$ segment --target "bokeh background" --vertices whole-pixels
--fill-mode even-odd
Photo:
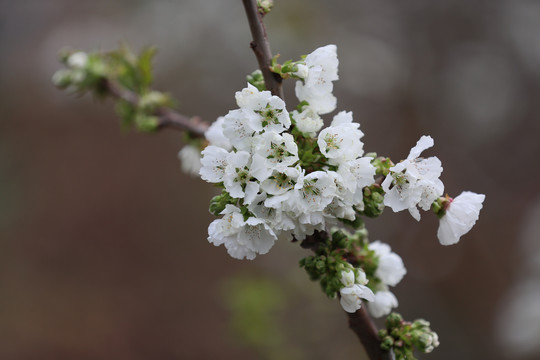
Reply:
[[[206,207],[215,190],[207,184],[182,174],[176,154],[181,147],[181,134],[167,130],[151,136],[121,129],[110,102],[100,103],[87,96],[78,98],[54,89],[49,79],[60,66],[56,57],[59,49],[111,50],[124,41],[136,49],[152,44],[158,46],[155,87],[175,95],[180,112],[212,120],[234,108],[234,92],[245,86],[245,76],[258,66],[249,48],[250,36],[241,1],[173,0],[0,0],[0,359],[360,359],[364,354],[361,346],[346,326],[346,317],[336,301],[329,301],[296,263],[307,254],[295,244],[278,243],[270,253],[251,262],[231,259],[223,247],[214,247],[206,241],[207,226],[213,219]],[[402,160],[421,135],[433,135],[436,147],[427,153],[443,160],[445,191],[454,196],[466,189],[488,195],[477,226],[454,247],[442,247],[436,239],[437,219],[426,212],[420,224],[405,213],[395,214],[388,208],[381,220],[367,222],[371,238],[388,242],[403,258],[409,273],[394,290],[400,301],[399,311],[408,319],[427,318],[441,337],[441,346],[425,359],[538,359],[540,355],[540,121],[540,2],[533,0],[362,0],[357,1],[277,0],[275,10],[265,19],[272,48],[285,61],[332,42],[338,46],[340,80],[334,84],[339,110],[352,110],[364,133],[364,149]],[[286,84],[288,99],[293,99],[293,82]]]

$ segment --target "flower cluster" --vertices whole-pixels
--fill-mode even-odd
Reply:
[[[338,78],[336,46],[329,45],[315,51],[306,57],[301,73],[305,78],[298,81],[296,88],[297,97],[303,103],[301,109],[288,113],[283,100],[267,91],[260,91],[250,84],[236,95],[236,101],[239,108],[231,111],[212,125],[207,132],[208,145],[202,152],[200,174],[203,180],[222,186],[233,200],[219,212],[223,217],[213,222],[209,228],[209,241],[216,245],[224,245],[232,257],[253,259],[258,254],[266,253],[278,238],[301,240],[319,230],[324,230],[327,226],[336,224],[339,219],[355,221],[357,212],[363,209],[363,188],[374,183],[376,169],[371,163],[373,157],[363,157],[362,133],[349,112],[339,112],[334,118],[330,126],[321,130],[323,122],[319,115],[333,111],[336,105],[332,82]]]
[[[393,349],[396,360],[416,360],[415,350],[425,353],[429,353],[439,346],[439,339],[438,334],[431,329],[428,321],[422,319],[418,319],[413,322],[404,321],[400,314],[396,313],[392,313],[387,318],[385,322],[385,328],[380,330],[378,334],[381,339],[381,349],[386,350]]]
[[[224,188],[229,197],[229,202],[218,208],[221,219],[216,220],[209,226],[209,241],[216,245],[224,245],[232,257],[253,259],[256,255],[268,252],[278,238],[301,240],[317,231],[321,231],[340,222],[355,221],[359,215],[378,216],[387,205],[394,211],[408,210],[416,220],[420,220],[419,209],[428,210],[435,204],[440,204],[436,211],[441,218],[439,237],[442,244],[454,243],[471,228],[479,213],[484,195],[458,197],[456,204],[449,206],[450,201],[442,202],[444,186],[439,178],[443,169],[438,157],[421,158],[421,153],[435,144],[430,136],[422,136],[407,158],[394,165],[387,157],[382,161],[374,156],[364,156],[362,133],[351,112],[341,111],[334,116],[330,126],[325,128],[321,115],[334,111],[336,107],[336,99],[333,93],[333,81],[338,80],[338,61],[335,44],[316,49],[299,62],[287,62],[287,66],[275,66],[283,77],[291,75],[298,80],[294,89],[300,105],[289,113],[283,100],[267,91],[261,91],[251,84],[235,94],[238,107],[213,123],[205,134],[209,145],[202,152],[200,163],[194,155],[193,146],[180,152],[186,171],[198,171],[203,180]],[[391,295],[386,294],[386,303],[396,303]]]
[[[288,61],[281,66],[273,59],[272,70],[284,78],[297,78],[295,91],[299,104],[295,110],[288,111],[285,102],[264,89],[260,73],[251,74],[247,87],[236,93],[237,108],[215,121],[206,132],[207,145],[199,158],[195,147],[186,147],[179,154],[187,171],[198,172],[202,179],[222,188],[222,193],[211,200],[210,211],[220,217],[210,224],[208,240],[215,245],[224,245],[230,255],[238,259],[253,259],[259,254],[266,254],[278,239],[301,240],[339,224],[351,226],[358,230],[354,235],[338,228],[332,231],[332,237],[320,240],[313,248],[315,254],[302,259],[300,263],[314,280],[320,281],[323,291],[331,298],[339,296],[341,305],[346,312],[357,312],[364,300],[368,302],[367,309],[375,317],[387,316],[399,303],[390,288],[400,283],[406,272],[402,259],[386,244],[379,241],[369,243],[361,216],[375,217],[381,214],[386,205],[396,212],[408,210],[414,219],[420,220],[420,210],[433,210],[440,219],[439,240],[443,245],[454,244],[471,229],[477,219],[485,196],[467,192],[453,199],[444,195],[444,185],[440,179],[443,170],[441,161],[435,156],[425,158],[420,155],[435,144],[431,136],[422,136],[405,160],[394,164],[388,157],[377,157],[375,153],[364,154],[363,135],[351,112],[341,111],[334,115],[329,126],[325,128],[322,116],[336,110],[336,99],[333,93],[333,82],[338,79],[338,62],[335,44],[319,48],[298,62]],[[415,346],[430,349],[425,333]],[[436,338],[431,345],[436,347]]]

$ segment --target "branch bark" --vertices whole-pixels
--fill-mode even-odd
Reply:
[[[367,312],[364,305],[354,313],[347,313],[349,321],[349,326],[353,332],[357,335],[368,355],[369,359],[374,360],[394,360],[395,358],[392,351],[385,351],[380,348],[380,341],[377,329]]]
[[[261,71],[263,75],[266,87],[272,94],[284,99],[281,76],[270,71],[272,55],[264,24],[262,20],[262,15],[258,12],[257,0],[242,0],[246,13],[253,39],[250,45],[257,59]]]
[[[169,128],[188,132],[192,137],[204,138],[204,134],[210,125],[203,121],[198,117],[188,117],[177,112],[169,108],[164,107],[160,107],[153,113],[159,118],[158,129]],[[104,90],[114,98],[123,100],[135,106],[139,104],[139,99],[138,95],[122,87],[113,81],[108,79],[104,79],[101,85]]]

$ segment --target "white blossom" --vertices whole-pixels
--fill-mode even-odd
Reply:
[[[87,65],[88,61],[88,55],[84,52],[79,51],[72,54],[67,58],[67,65],[73,68],[80,69],[84,68]]]
[[[333,180],[336,188],[334,197],[330,203],[324,210],[324,214],[330,222],[336,218],[341,219],[345,219],[353,221],[356,217],[356,212],[354,208],[356,204],[353,202],[355,197],[353,193],[345,186],[342,176],[338,173],[333,171],[328,171],[327,173]]]
[[[248,110],[259,116],[249,116],[250,126],[256,131],[260,132],[264,129],[266,131],[271,131],[279,133],[289,128],[291,124],[289,114],[286,109],[284,101],[278,97],[271,95],[270,91],[260,91],[252,85],[248,83],[248,87],[236,93],[236,100],[239,107],[244,110]]]
[[[442,245],[451,245],[456,243],[459,241],[460,237],[470,231],[478,219],[479,213],[482,208],[485,195],[471,192],[465,191],[451,201],[444,216],[440,219],[440,223],[437,235],[439,240]]]
[[[349,313],[353,313],[357,311],[361,307],[362,299],[369,301],[374,301],[374,295],[372,291],[366,286],[358,284],[355,284],[351,286],[343,287],[340,291],[341,298],[340,303],[342,307],[345,311]]]
[[[303,81],[297,81],[295,89],[296,95],[299,100],[308,102],[310,107],[318,114],[325,114],[334,110],[336,106],[336,98],[332,95],[333,87],[332,81],[338,80],[338,66],[339,62],[337,56],[337,49],[335,45],[329,45],[319,48],[314,51],[305,58],[305,63],[308,69],[308,73],[305,77]]]
[[[223,125],[225,121],[225,117],[220,117],[212,123],[205,133],[205,137],[208,141],[210,145],[211,145],[223,148],[228,151],[232,151],[232,146],[229,139],[224,135]]]
[[[295,72],[292,72],[292,75],[296,76],[302,79],[304,79],[308,76],[309,70],[308,66],[304,64],[298,64],[296,65],[297,69]]]
[[[267,254],[277,239],[274,231],[267,225],[265,221],[254,217],[250,217],[245,221],[244,225],[238,235],[237,242],[250,250],[258,254]]]
[[[300,217],[304,217],[316,212],[322,212],[326,206],[330,204],[336,194],[336,185],[332,178],[327,172],[321,171],[315,171],[307,175],[300,174],[297,181],[294,192],[295,196],[293,200]],[[304,222],[313,224],[313,221]]]
[[[228,204],[222,213],[224,215],[222,219],[214,220],[209,227],[209,236],[207,240],[217,246],[224,244],[228,252],[233,258],[240,259],[246,258],[250,260],[255,258],[256,254],[266,254],[274,244],[277,237],[274,232],[263,220],[251,217],[244,221],[243,215],[238,207]]]
[[[244,198],[244,203],[247,204],[251,203],[259,191],[259,183],[253,180],[248,166],[251,158],[250,153],[243,151],[237,151],[239,152],[229,154],[223,178],[223,182],[226,190],[233,198]]]
[[[256,252],[238,241],[238,236],[245,224],[243,217],[239,208],[235,206],[228,204],[221,214],[224,214],[223,218],[214,220],[209,226],[208,232],[209,234],[208,241],[216,246],[224,245],[231,257],[238,259],[246,258],[250,260],[254,259],[256,255]]]
[[[311,137],[315,137],[316,133],[325,125],[321,117],[310,107],[306,106],[301,112],[296,111],[296,110],[291,113],[296,123],[296,128],[302,133]]]
[[[355,206],[363,209],[363,187],[374,184],[374,177],[377,169],[371,164],[372,158],[370,157],[364,157],[344,162],[339,165],[337,172],[341,177],[343,182],[343,186],[347,188],[352,193],[351,202]]]
[[[398,301],[394,294],[386,289],[381,291],[377,291],[374,295],[374,300],[368,303],[367,306],[369,313],[376,318],[380,318],[381,317],[389,314],[392,310],[394,308],[398,307]]]
[[[390,168],[390,173],[385,179],[381,185],[386,193],[384,199],[384,204],[390,207],[396,212],[408,209],[410,213],[416,220],[420,221],[420,214],[416,206],[418,206],[424,210],[429,210],[433,201],[443,194],[444,186],[439,177],[443,170],[440,160],[436,157],[432,157],[425,159],[419,157],[422,151],[433,146],[433,139],[429,136],[423,136],[411,150],[407,159]]]
[[[340,280],[342,284],[346,287],[349,287],[354,285],[355,283],[355,275],[353,270],[351,269],[347,269],[349,270],[343,271],[341,272],[341,276]]]
[[[186,145],[178,152],[178,157],[181,163],[181,167],[182,171],[188,174],[193,175],[199,176],[199,172],[201,168],[201,153],[198,148],[192,145]]]
[[[330,126],[322,130],[319,134],[317,143],[322,154],[329,159],[331,164],[339,164],[345,161],[353,160],[363,155],[363,143],[359,140],[363,137],[363,133],[359,129],[359,124],[352,121],[352,112],[348,112],[342,111],[335,116]]]
[[[224,135],[229,139],[230,144],[239,150],[250,151],[253,140],[253,136],[256,131],[251,125],[261,117],[252,111],[247,109],[235,109],[237,110],[232,110],[224,117],[224,121],[222,126]]]
[[[295,167],[287,167],[278,171],[279,170],[275,170],[271,176],[270,176],[261,183],[261,189],[268,194],[273,195],[284,195],[289,191],[293,190],[296,183],[296,179],[300,176],[301,172],[300,165]]]
[[[387,244],[377,241],[375,241],[369,244],[369,249],[374,251],[378,258],[378,266],[375,275],[378,278],[386,285],[393,286],[397,285],[402,279],[406,272],[403,262],[400,256],[391,251],[391,247]]]
[[[294,164],[299,160],[298,155],[298,148],[292,135],[288,133],[280,134],[273,132],[266,132],[256,138],[254,142],[253,170],[253,174],[260,182],[269,177],[275,171],[282,171],[286,168]]]
[[[199,172],[202,179],[208,182],[213,183],[218,183],[222,182],[228,162],[229,155],[230,153],[224,149],[220,147],[214,146],[207,146],[202,152],[201,164],[201,168]]]
[[[295,229],[295,223],[291,216],[280,208],[275,208],[269,207],[265,204],[265,200],[267,200],[267,195],[263,193],[264,194],[258,194],[248,207],[249,211],[254,214],[258,218],[264,220],[274,231],[278,237],[283,237],[288,239],[286,240],[292,240],[289,235],[291,230]]]

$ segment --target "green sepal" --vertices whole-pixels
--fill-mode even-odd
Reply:
[[[390,159],[391,158],[385,157],[376,157],[376,153],[372,153],[365,155],[373,157],[373,159],[371,163],[376,169],[376,175],[378,175],[387,176],[389,173],[389,169],[394,165]]]
[[[216,216],[220,216],[220,213],[225,209],[226,205],[230,204],[232,205],[236,205],[237,201],[237,199],[232,198],[229,193],[225,190],[223,190],[221,194],[213,197],[210,201],[210,205],[209,209],[210,213],[211,213]]]

